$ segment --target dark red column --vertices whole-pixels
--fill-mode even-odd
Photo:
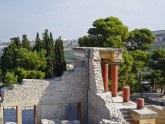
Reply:
[[[104,90],[106,93],[108,90],[108,63],[107,62],[103,62],[101,63],[102,71],[102,76],[103,80]]]
[[[81,123],[81,103],[77,103],[77,108],[78,118]]]
[[[112,97],[116,97],[118,92],[118,65],[116,64],[112,64],[111,67],[111,87]]]
[[[137,109],[141,109],[144,108],[144,99],[142,98],[137,98],[136,101],[137,105]]]
[[[123,90],[123,102],[129,102],[130,98],[130,88],[128,87],[124,87]]]
[[[34,105],[34,124],[36,124],[36,105]]]

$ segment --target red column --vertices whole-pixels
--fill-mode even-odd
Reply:
[[[36,124],[36,105],[34,105],[34,124]]]
[[[130,99],[130,88],[128,87],[124,87],[123,90],[123,102],[128,102]]]
[[[102,71],[102,76],[103,80],[104,90],[106,93],[108,90],[108,63],[107,62],[103,62],[101,63]]]
[[[142,98],[137,98],[136,101],[137,105],[137,109],[141,109],[144,108],[144,99]]]
[[[112,97],[113,97],[117,96],[118,90],[118,65],[116,64],[112,64],[111,67],[111,87]]]
[[[78,118],[80,121],[81,123],[81,103],[77,103],[77,108]]]

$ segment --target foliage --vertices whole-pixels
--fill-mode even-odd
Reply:
[[[38,51],[36,52],[42,51],[40,50],[44,47],[42,47],[42,43],[39,36],[39,33],[37,33],[35,41],[35,45],[33,49],[34,50]]]
[[[31,49],[30,43],[26,35],[25,34],[22,36],[22,40],[20,41],[19,37],[17,37],[11,38],[11,42],[8,47],[4,48],[3,53],[0,60],[0,64],[2,72],[1,76],[2,82],[3,80],[4,85],[11,85],[14,83],[20,82],[25,78],[31,78],[38,79],[47,78],[51,78],[55,75],[57,76],[61,76],[66,69],[66,66],[64,56],[64,51],[63,42],[61,39],[57,39],[57,48],[55,51],[55,46],[52,33],[50,32],[46,29],[43,33],[42,36],[43,36],[41,40],[38,33],[37,33],[35,42],[35,46]],[[56,55],[56,60],[55,58]]]
[[[149,29],[144,28],[142,29],[136,29],[130,32],[130,34],[127,40],[127,42],[126,46],[129,51],[140,50],[144,51],[150,48],[152,43],[155,39],[154,35],[153,34]]]
[[[18,82],[21,82],[23,78],[24,79],[43,79],[45,77],[45,73],[41,71],[35,70],[29,70],[19,67],[17,69],[16,67],[15,74],[18,75]]]
[[[41,50],[41,51],[37,53],[36,51],[33,52],[29,51],[25,48],[21,48],[16,50],[18,55],[17,60],[17,64],[18,62],[19,67],[23,67],[24,69],[37,70],[44,70],[46,67],[46,63],[47,65],[45,56],[46,52],[43,50]]]
[[[29,40],[28,40],[26,35],[24,34],[22,37],[22,41],[21,46],[23,48],[27,48],[25,49],[31,50],[31,48]]]
[[[159,85],[161,88],[161,93],[163,90],[164,87],[165,89],[165,50],[164,48],[161,48],[157,49],[152,52],[151,59],[149,66],[152,70],[153,68],[152,77],[151,75],[150,80],[153,80],[154,84]]]
[[[63,43],[61,39],[61,37],[60,37],[56,40],[55,45],[55,59],[54,63],[55,61],[54,66],[54,70],[55,74],[57,77],[61,76],[66,69],[66,64],[64,56],[64,52]]]
[[[54,43],[52,34],[50,31],[50,36],[48,30],[46,29],[43,34],[43,46],[45,47],[43,47],[46,51],[46,55],[47,61],[46,59],[47,63],[47,67],[45,71],[46,71],[46,77],[49,78],[53,77],[54,76],[53,72],[54,64],[53,65],[54,61],[53,63],[54,59],[54,55],[55,57],[54,52]]]
[[[7,72],[5,76],[5,80],[4,80],[6,85],[10,87],[14,84],[18,82],[17,81],[18,76],[15,76],[14,72]]]
[[[124,26],[123,24],[118,18],[114,17],[107,17],[109,18],[102,19],[102,18],[97,20],[93,22],[93,28],[90,28],[88,31],[89,36],[85,36],[81,38],[79,38],[79,42],[78,42],[80,46],[84,46],[101,47],[112,47],[119,48],[123,47],[128,36],[128,30],[127,26]]]
[[[147,29],[136,29],[128,33],[128,29],[118,18],[114,17],[107,17],[109,18],[102,19],[102,18],[97,20],[93,22],[93,27],[88,30],[88,35],[82,37],[78,39],[78,42],[80,46],[93,47],[106,47],[123,48],[124,50],[123,56],[124,62],[120,64],[119,69],[119,86],[120,90],[123,86],[129,85],[131,88],[133,93],[140,89],[139,80],[139,72],[143,67],[147,66],[148,61],[150,57],[150,54],[146,51],[151,45],[154,39],[154,37],[151,31]]]
[[[13,37],[15,38],[11,38],[11,44],[9,44],[9,46],[4,48],[3,51],[3,53],[1,57],[1,62],[2,76],[2,80],[4,83],[5,76],[8,70],[10,70],[14,69],[17,65],[17,60],[16,62],[17,54],[16,49],[18,49],[22,46],[21,45],[20,41],[18,37]]]

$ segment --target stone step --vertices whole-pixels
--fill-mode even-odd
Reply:
[[[131,119],[133,118],[129,115],[123,115],[125,120],[127,119]]]
[[[136,123],[132,120],[126,120],[127,123],[131,124],[135,124]]]
[[[124,115],[129,115],[130,114],[129,111],[122,111],[120,112]]]
[[[129,123],[130,124],[134,124],[134,122],[130,114],[129,109],[120,109],[121,113],[123,116],[125,121]]]

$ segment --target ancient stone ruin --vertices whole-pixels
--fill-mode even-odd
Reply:
[[[34,124],[47,124],[51,122],[53,124],[90,124],[135,124],[133,123],[141,124],[145,124],[145,122],[150,121],[150,124],[154,124],[157,113],[153,111],[146,108],[142,113],[142,108],[138,109],[135,103],[131,102],[129,99],[129,87],[124,90],[125,94],[124,97],[118,96],[118,64],[123,61],[122,56],[122,49],[106,48],[74,48],[73,50],[75,62],[74,63],[74,70],[66,72],[59,78],[41,80],[35,79],[24,79],[21,85],[15,84],[12,90],[8,90],[4,93],[2,97],[1,108],[1,123],[3,124],[3,113],[4,107],[16,107],[16,121],[18,124],[22,124],[22,106],[34,106]],[[68,107],[75,109],[76,117],[71,121],[66,113]],[[110,72],[111,84],[111,88],[108,92],[108,72]],[[70,112],[69,115],[73,115]],[[130,110],[128,109],[133,108]]]

